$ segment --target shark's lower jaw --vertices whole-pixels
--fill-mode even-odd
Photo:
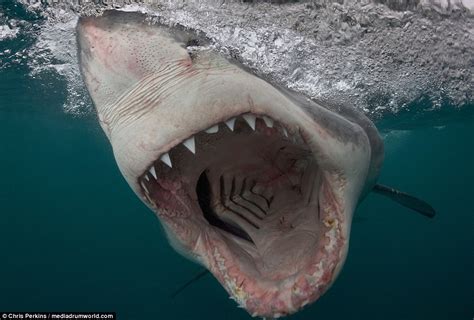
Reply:
[[[138,179],[144,199],[155,211],[162,221],[173,245],[184,254],[198,261],[208,268],[236,301],[252,315],[274,318],[292,313],[318,298],[330,285],[344,259],[346,244],[347,215],[343,212],[344,204],[336,190],[344,184],[340,177],[321,168],[306,141],[302,132],[274,121],[267,116],[247,113],[211,127],[191,137],[159,157]]]

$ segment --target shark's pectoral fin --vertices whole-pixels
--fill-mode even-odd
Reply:
[[[171,298],[174,298],[183,291],[189,286],[203,277],[211,273],[206,269],[202,269],[199,273],[196,274],[193,278],[189,280],[178,288],[171,296]]]
[[[384,185],[376,184],[372,190],[377,193],[385,196],[397,202],[402,205],[415,211],[427,217],[432,218],[434,217],[436,213],[434,209],[431,205],[424,201],[408,194]]]

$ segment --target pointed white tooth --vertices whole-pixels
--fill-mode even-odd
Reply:
[[[145,175],[145,178],[148,182],[149,180],[149,176],[147,175]]]
[[[196,153],[195,148],[195,140],[194,136],[188,139],[183,142],[183,145],[194,154]]]
[[[287,128],[283,128],[283,132],[286,138],[287,136],[288,138],[288,133],[286,129]]]
[[[152,166],[149,171],[153,176],[156,180],[157,178],[156,172],[154,166]]]
[[[210,129],[205,130],[206,133],[217,133],[219,128],[218,125],[215,125],[215,126],[208,128]]]
[[[228,120],[225,123],[229,128],[232,132],[234,130],[234,126],[235,124],[236,118],[232,118]]]
[[[171,160],[169,154],[170,153],[167,153],[163,154],[160,158],[160,160],[170,167],[171,169],[172,167],[172,165]]]
[[[142,181],[141,183],[142,187],[145,191],[148,195],[149,193],[149,192],[144,182]]]
[[[263,116],[263,119],[267,127],[268,127],[272,128],[273,126],[273,119],[269,118],[265,116]]]
[[[250,127],[254,130],[255,130],[256,120],[256,116],[249,114],[244,114],[243,117]]]

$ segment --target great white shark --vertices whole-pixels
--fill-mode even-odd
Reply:
[[[315,101],[258,77],[241,65],[205,48],[205,39],[192,30],[147,23],[143,14],[108,11],[99,17],[81,17],[77,26],[78,52],[82,74],[95,106],[100,124],[111,143],[118,167],[133,191],[156,214],[163,226],[170,243],[178,252],[208,269],[236,302],[254,316],[275,318],[293,313],[318,299],[334,282],[346,259],[354,210],[362,198],[372,190],[391,196],[429,216],[434,214],[429,206],[393,189],[376,185],[384,156],[382,139],[372,121],[354,107]]]

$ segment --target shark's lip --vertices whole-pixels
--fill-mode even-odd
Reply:
[[[213,227],[209,225],[202,215],[188,214],[192,212],[201,212],[196,202],[182,212],[176,212],[172,210],[158,210],[155,204],[148,194],[145,180],[156,178],[155,165],[152,170],[148,169],[139,177],[138,182],[141,186],[142,196],[160,218],[163,223],[168,234],[178,235],[178,242],[173,245],[184,254],[198,261],[211,271],[235,301],[252,315],[276,318],[280,316],[293,313],[317,299],[332,283],[344,259],[344,255],[347,244],[344,224],[347,218],[342,198],[337,191],[343,188],[343,183],[337,173],[326,170],[320,186],[320,193],[319,210],[313,214],[319,214],[322,228],[322,235],[302,267],[289,276],[273,279],[259,276],[257,270],[250,270],[242,261],[242,256],[237,255],[232,245],[242,240],[228,233],[219,232]],[[282,135],[288,135],[288,139],[305,143],[304,136],[300,134],[301,130],[297,126],[273,122],[272,127]],[[268,115],[254,115],[257,119],[257,124],[264,128],[262,119]],[[161,167],[170,170],[168,161],[161,161]],[[188,137],[171,147],[168,151],[190,139]],[[192,186],[196,185],[197,177],[186,182]],[[220,130],[225,128],[222,122]],[[163,157],[162,153],[159,158]]]

